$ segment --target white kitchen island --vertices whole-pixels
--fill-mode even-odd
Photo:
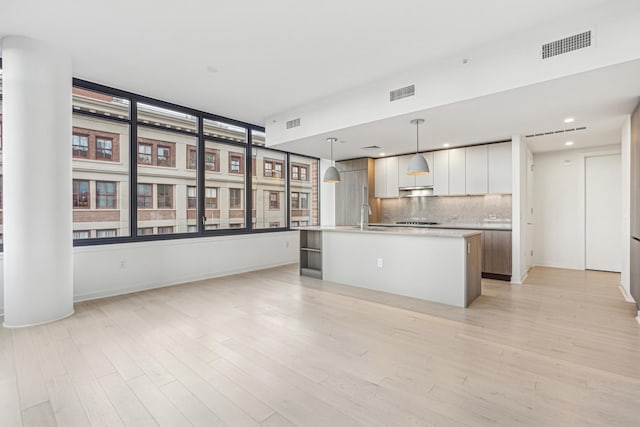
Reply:
[[[371,227],[361,230],[356,227],[306,227],[300,229],[301,273],[311,275],[333,282],[462,307],[466,307],[481,294],[481,232],[469,230],[445,230]]]

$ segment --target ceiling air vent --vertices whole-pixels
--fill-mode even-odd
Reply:
[[[563,54],[591,46],[592,42],[592,35],[590,30],[582,33],[571,36],[542,45],[542,59],[545,59]]]
[[[361,149],[366,150],[377,150],[381,149],[381,147],[376,145],[371,145],[369,146],[361,147]]]
[[[290,129],[295,128],[300,126],[300,118],[295,118],[297,119],[293,119],[286,122],[286,129]]]
[[[524,136],[527,138],[537,137],[542,136],[546,136],[555,134],[566,133],[577,131],[585,130],[587,129],[586,125],[581,127],[564,129],[558,130],[539,133],[531,134]]]
[[[411,85],[406,87],[405,87],[394,90],[390,92],[390,101],[392,102],[397,100],[415,95],[415,85]]]

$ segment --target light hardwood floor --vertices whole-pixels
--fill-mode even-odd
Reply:
[[[298,276],[294,265],[78,304],[75,316],[49,325],[20,329],[0,329],[0,426],[111,426],[122,425],[283,426],[302,425],[323,426],[500,425],[563,426],[567,425],[636,426],[640,424],[640,327],[634,319],[634,305],[624,302],[618,288],[619,274],[534,268],[523,286],[483,280],[483,294],[467,310],[371,292]]]

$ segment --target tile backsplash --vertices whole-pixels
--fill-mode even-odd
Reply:
[[[488,222],[511,222],[512,195],[485,195],[483,196],[456,196],[420,197],[385,199],[381,199],[381,223],[395,223],[399,221],[431,221],[441,223],[459,223],[472,224]]]

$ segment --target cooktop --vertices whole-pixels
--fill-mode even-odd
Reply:
[[[438,222],[424,221],[399,221],[395,223],[399,225],[436,225],[440,224]]]

